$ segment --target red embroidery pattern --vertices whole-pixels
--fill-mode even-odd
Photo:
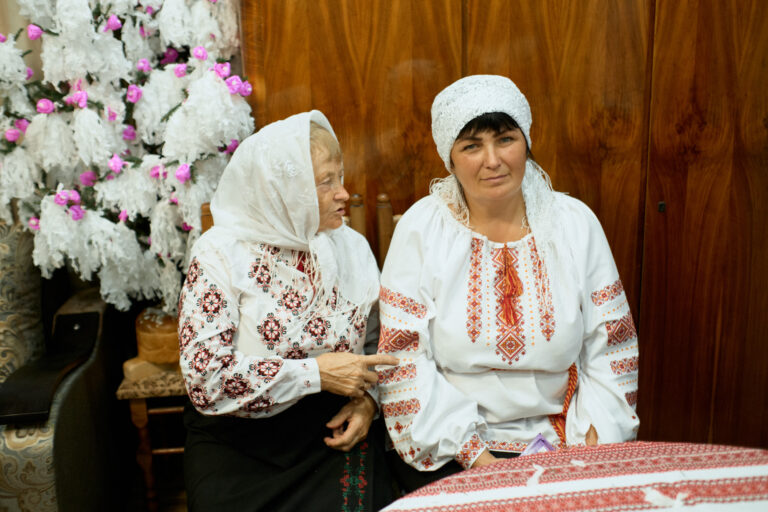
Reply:
[[[591,296],[592,302],[597,306],[599,306],[614,299],[624,292],[623,286],[620,279],[612,284],[592,293]]]
[[[414,351],[418,349],[419,343],[418,344],[419,337],[418,333],[414,331],[396,329],[392,329],[382,325],[381,330],[381,334],[377,350],[381,353],[396,352],[405,350],[408,351]]]
[[[623,375],[629,373],[634,372],[638,370],[639,362],[639,356],[634,356],[629,358],[625,358],[620,360],[611,361],[610,365],[612,370],[614,374],[619,375]]]
[[[632,339],[637,338],[637,333],[631,314],[629,312],[620,319],[606,322],[606,327],[608,335],[608,346],[618,345]]]
[[[405,400],[387,403],[382,404],[381,409],[385,417],[394,417],[412,414],[417,414],[420,410],[420,404],[419,400],[414,398],[414,399]]]
[[[471,474],[462,473],[450,476],[415,491],[410,496],[450,495],[457,493],[478,492],[488,489],[525,487],[533,472],[532,463],[540,465],[546,469],[540,478],[541,484],[585,480],[608,479],[615,476],[721,468],[758,466],[768,464],[768,452],[764,450],[729,446],[677,443],[650,443],[636,442],[602,445],[595,447],[579,447],[542,454],[536,454],[520,459],[509,459],[491,467],[474,468]],[[493,502],[467,503],[467,508],[459,508],[455,505],[429,509],[436,510],[569,510],[597,509],[604,511],[646,509],[645,494],[632,487],[597,489],[588,492],[610,502],[603,501],[599,507],[589,506],[557,507],[558,502],[574,495],[570,493],[537,496],[537,499],[521,498],[520,507],[483,508]],[[733,490],[735,481],[728,479],[710,480],[711,485],[720,487],[720,497],[728,501],[729,490]],[[628,489],[633,490],[627,495],[643,507],[629,507],[623,496],[613,500],[615,492],[622,492]],[[768,477],[763,476],[761,490],[763,496],[768,495]],[[746,495],[756,490],[754,486],[741,486],[740,492]],[[570,462],[574,459],[584,462],[584,467],[575,468]],[[702,493],[698,490],[688,495],[701,497]],[[668,496],[677,496],[676,492],[663,492]],[[410,512],[420,509],[407,507]],[[695,480],[686,483],[699,485]]]
[[[472,343],[476,342],[482,328],[482,277],[481,270],[483,241],[473,237],[471,244],[470,266],[469,271],[467,299],[467,316],[466,327],[469,338]]]
[[[499,451],[520,452],[524,451],[527,447],[527,443],[517,442],[512,442],[489,440],[491,441],[487,441],[488,449],[493,450]]]
[[[400,382],[404,380],[414,380],[417,374],[416,369],[416,365],[412,363],[384,370],[378,371],[379,381],[378,379],[379,384],[388,384]]]
[[[385,303],[401,310],[416,317],[421,319],[425,317],[427,310],[426,306],[416,301],[397,292],[381,287],[380,292],[380,300]]]
[[[569,367],[568,372],[569,374],[567,387],[565,395],[563,409],[561,413],[556,415],[550,415],[549,419],[561,443],[564,445],[566,444],[566,438],[565,429],[567,413],[569,408],[570,402],[575,392],[578,382],[578,371],[575,363]]]
[[[469,440],[462,446],[455,458],[458,463],[465,469],[468,469],[481,452],[486,449],[486,444],[477,434],[473,434]]]
[[[533,237],[531,237],[528,242],[533,266],[533,270],[536,286],[536,291],[540,320],[540,327],[542,334],[547,341],[550,341],[555,331],[555,320],[553,303],[549,280],[543,260],[539,257]]]
[[[502,303],[505,297],[501,288],[504,280],[504,251],[508,251],[517,272],[518,259],[517,250],[510,248],[501,248],[494,251],[492,259],[497,268],[494,288],[496,292],[497,304],[496,310],[497,326],[497,345],[496,353],[501,356],[502,360],[511,365],[525,354],[525,350],[523,325],[524,321],[521,303],[518,296],[513,296],[513,312],[514,322],[511,326],[504,321]]]
[[[627,402],[630,406],[635,406],[637,403],[638,392],[639,391],[635,390],[630,392],[625,393],[625,397]]]
[[[432,458],[430,453],[424,460],[420,462],[421,466],[426,470],[434,465],[434,460],[433,462]]]

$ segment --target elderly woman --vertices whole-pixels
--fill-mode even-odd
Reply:
[[[379,388],[387,429],[398,454],[409,466],[400,463],[396,472],[408,490],[450,473],[495,462],[499,456],[513,456],[523,451],[539,434],[555,447],[633,440],[639,424],[635,411],[638,357],[637,338],[629,308],[607,240],[595,215],[581,201],[552,191],[548,176],[532,159],[530,134],[531,112],[525,97],[509,79],[498,76],[469,76],[454,83],[437,95],[432,107],[432,133],[438,152],[451,175],[432,184],[430,194],[411,207],[398,223],[382,273],[380,299],[382,326],[378,353],[399,356],[400,366],[380,372]]]
[[[192,406],[185,411],[187,434],[184,471],[190,510],[342,510],[345,505],[360,510],[377,510],[389,501],[390,487],[379,441],[369,428],[377,411],[376,374],[369,366],[398,363],[394,356],[362,355],[367,340],[376,343],[378,320],[370,313],[378,294],[378,271],[366,239],[342,224],[347,193],[344,188],[341,153],[332,128],[323,114],[314,110],[268,125],[241,143],[222,176],[211,205],[215,225],[193,246],[190,268],[181,294],[179,310],[180,364]]]

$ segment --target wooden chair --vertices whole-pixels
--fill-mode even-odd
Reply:
[[[350,199],[349,216],[344,216],[344,222],[353,229],[366,236],[365,219],[365,210],[362,196],[359,194],[353,194]],[[210,203],[205,203],[201,205],[201,232],[203,233],[213,226],[213,218],[210,209]]]
[[[389,198],[387,194],[383,193],[377,196],[377,213],[376,217],[378,241],[378,258],[379,266],[382,267],[384,263],[395,227],[402,215],[398,214],[393,214],[393,209]]]

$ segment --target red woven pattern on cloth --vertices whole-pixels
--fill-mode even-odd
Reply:
[[[422,319],[426,316],[427,310],[426,306],[409,297],[384,287],[380,287],[380,300],[384,303],[401,310],[418,318]]]
[[[418,344],[419,337],[418,332],[407,330],[394,329],[382,326],[381,331],[381,335],[378,346],[378,352],[383,353],[387,353],[403,351],[414,351],[418,349],[419,343]]]
[[[467,288],[467,316],[466,327],[469,338],[472,343],[475,343],[480,334],[482,327],[482,253],[483,241],[473,237],[471,245],[471,250],[469,274]]]
[[[646,492],[651,489],[668,497],[672,500],[681,493],[687,495],[681,500],[686,507],[704,503],[735,503],[768,499],[768,476],[715,480],[695,480],[664,484],[657,484],[606,489],[589,490],[577,492],[533,496],[499,500],[479,501],[455,505],[432,506],[428,508],[406,508],[407,512],[438,512],[442,511],[459,512],[509,512],[530,512],[553,511],[564,512],[590,510],[605,512],[658,509],[658,506],[646,500]],[[402,509],[392,508],[387,512],[398,512]]]
[[[381,410],[385,417],[393,417],[414,414],[418,413],[420,410],[420,404],[419,399],[412,399],[392,402],[381,404]]]
[[[414,496],[457,493],[509,487],[524,486],[535,471],[533,463],[546,469],[539,479],[540,484],[546,483],[611,477],[624,475],[746,466],[768,465],[768,451],[764,450],[728,446],[681,443],[662,443],[630,442],[604,445],[593,448],[579,447],[532,455],[515,459],[508,459],[496,464],[475,469],[454,475],[424,487],[410,494]],[[571,464],[574,459],[583,462],[584,466]]]
[[[614,283],[592,293],[591,296],[592,302],[597,306],[599,306],[614,299],[624,292],[623,286],[620,279]]]

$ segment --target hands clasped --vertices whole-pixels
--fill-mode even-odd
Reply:
[[[400,362],[396,357],[387,355],[359,355],[343,352],[322,354],[316,358],[321,377],[321,389],[335,394],[353,397],[326,425],[332,432],[331,436],[324,438],[326,445],[337,450],[348,452],[359,442],[366,437],[372,420],[377,410],[377,405],[371,396],[366,393],[378,380],[377,373],[368,368],[377,365],[396,365]]]
[[[378,380],[377,373],[368,368],[377,365],[396,365],[400,362],[396,357],[388,355],[358,355],[345,352],[325,353],[316,358],[320,374],[321,384],[321,389],[335,394],[352,397],[363,397],[366,390],[371,388]]]

